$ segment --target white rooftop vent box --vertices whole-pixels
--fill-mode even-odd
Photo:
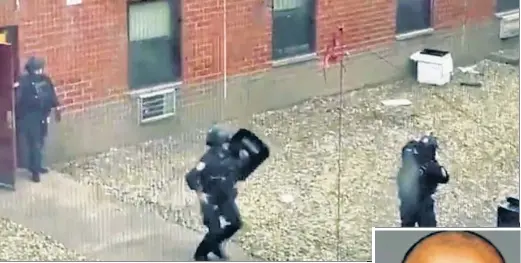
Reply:
[[[499,35],[500,39],[505,39],[513,37],[519,36],[519,22],[520,24],[519,16],[519,12],[516,12],[511,14],[505,15],[500,18],[500,31]]]
[[[442,86],[450,82],[453,71],[453,60],[450,52],[446,51],[431,49],[424,49],[411,55],[410,59],[416,63],[416,76],[419,83]]]

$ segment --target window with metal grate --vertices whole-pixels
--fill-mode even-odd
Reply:
[[[176,111],[176,91],[177,90],[173,89],[166,90],[142,95],[138,98],[139,114],[139,122],[143,124],[167,118],[175,115]]]

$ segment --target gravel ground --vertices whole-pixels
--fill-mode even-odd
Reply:
[[[32,231],[7,219],[0,218],[0,261],[86,261],[85,258],[67,249],[61,244],[55,241],[49,237]]]
[[[494,226],[496,203],[509,194],[518,194],[519,110],[519,73],[518,68],[483,60],[477,67],[483,74],[479,76],[457,73],[451,84],[444,87],[428,87],[409,82],[400,82],[346,94],[340,101],[340,96],[314,99],[291,108],[267,112],[254,116],[250,124],[253,130],[266,136],[274,154],[243,187],[238,201],[246,226],[235,239],[243,248],[259,258],[272,261],[301,260],[369,260],[371,255],[371,226],[398,226],[398,214],[394,176],[397,170],[399,152],[404,143],[413,136],[433,130],[441,141],[440,161],[447,167],[453,177],[449,185],[442,187],[437,195],[438,203],[437,210],[440,226]],[[63,165],[58,168],[85,183],[100,185],[111,195],[125,202],[154,209],[167,220],[203,231],[194,196],[185,187],[183,175],[193,166],[203,150],[200,134],[192,138],[171,138],[122,149],[114,149],[109,152]],[[407,107],[385,108],[379,103],[382,99],[408,98],[413,104]],[[471,78],[484,82],[481,88],[459,86],[459,81]],[[291,201],[283,200],[288,196],[294,197]]]

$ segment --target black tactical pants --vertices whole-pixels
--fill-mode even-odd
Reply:
[[[41,140],[42,148],[45,144],[45,140],[48,134],[48,122],[47,118],[43,120],[41,124]]]
[[[203,223],[208,227],[208,231],[196,250],[194,257],[199,260],[204,260],[210,252],[219,253],[221,243],[232,237],[242,226],[242,223],[239,211],[234,199],[231,199],[219,205],[207,204],[200,203],[203,216]],[[221,226],[220,216],[222,216],[228,224],[224,227]]]
[[[39,177],[42,164],[42,129],[41,120],[35,118],[31,116],[29,116],[20,120],[20,134],[23,138],[26,144],[27,168],[31,173],[34,181],[39,181]]]
[[[404,205],[403,202],[400,206],[401,227],[415,227],[417,223],[418,227],[436,227],[437,225],[436,217],[434,209],[434,200],[430,197],[414,205]]]

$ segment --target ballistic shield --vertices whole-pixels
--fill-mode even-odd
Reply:
[[[265,160],[269,158],[270,154],[269,147],[256,135],[252,132],[246,129],[241,128],[233,135],[230,141],[230,149],[234,149],[234,151],[237,151],[237,155],[239,150],[246,150],[249,154],[249,160],[248,165],[244,167],[243,171],[241,171],[241,176],[238,181],[243,181],[247,179],[251,173],[253,173]]]

